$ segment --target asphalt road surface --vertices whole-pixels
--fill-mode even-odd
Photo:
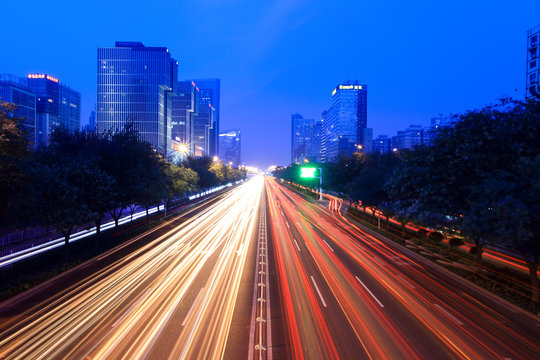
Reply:
[[[338,201],[332,199],[327,208],[307,199],[270,178],[266,183],[270,237],[269,243],[273,248],[276,294],[272,296],[275,317],[272,323],[273,358],[348,359],[540,359],[540,324],[537,319],[513,308],[434,265],[421,257],[351,222],[340,214]]]
[[[241,327],[242,331],[231,330],[234,313],[251,313],[252,301],[241,303],[249,308],[235,310],[238,294],[243,293],[251,300],[255,262],[248,263],[248,255],[256,237],[260,201],[264,183],[262,178],[256,178],[226,193],[220,200],[201,210],[197,214],[161,235],[154,231],[142,235],[146,237],[157,237],[137,249],[118,256],[122,246],[73,270],[79,272],[92,268],[85,277],[63,289],[23,312],[11,311],[20,308],[19,304],[34,293],[26,293],[0,305],[0,358],[13,359],[141,359],[202,359],[248,357],[249,315],[242,321],[235,320],[235,325]],[[250,284],[248,291],[239,289],[242,282]],[[227,356],[227,343],[235,355]],[[52,281],[62,283],[62,275]]]

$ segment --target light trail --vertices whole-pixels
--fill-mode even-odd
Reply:
[[[249,247],[253,238],[263,185],[263,178],[255,178],[226,194],[223,199],[203,210],[199,214],[135,251],[111,263],[64,291],[51,301],[47,301],[24,313],[20,322],[0,334],[0,354],[7,359],[53,358],[124,359],[152,358],[191,359],[221,358],[224,353]]]
[[[329,198],[328,209],[310,201],[272,180],[267,180],[267,189],[278,280],[280,287],[281,304],[286,314],[285,319],[292,355],[296,358],[330,358],[417,359],[421,358],[494,359],[502,358],[523,359],[540,358],[540,345],[536,342],[540,335],[539,322],[525,315],[518,316],[503,308],[493,309],[465,294],[475,291],[422,258],[383,240],[351,222],[340,214],[340,200]],[[304,277],[305,272],[317,278],[317,291],[328,306],[324,307],[317,301],[312,301],[312,282]],[[280,264],[280,258],[285,258],[286,266]],[[314,315],[305,314],[308,308]],[[302,252],[296,251],[300,243]],[[292,224],[290,229],[282,224]]]
[[[51,240],[42,244],[25,249],[0,257],[0,268],[40,254],[65,245],[64,236]],[[72,243],[96,234],[96,230],[95,226],[90,228],[76,233],[71,236],[68,243]],[[213,188],[207,191],[195,194],[189,197],[190,201],[203,197],[224,189],[233,185],[230,183],[228,184]],[[122,225],[143,217],[147,215],[145,209],[132,215],[127,215],[119,219],[118,225]],[[114,228],[116,223],[113,220],[101,225],[100,230],[103,231]],[[158,211],[158,207],[153,207],[148,210],[148,215],[154,214]],[[159,206],[163,207],[166,205],[162,204]],[[241,181],[235,183],[237,184]]]

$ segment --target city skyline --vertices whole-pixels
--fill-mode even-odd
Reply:
[[[238,2],[231,4],[207,1],[190,4],[162,4],[170,8],[162,14],[159,9],[127,9],[121,4],[108,4],[110,12],[99,12],[101,2],[68,10],[85,14],[85,18],[71,17],[61,24],[47,22],[50,16],[59,16],[68,11],[64,0],[47,5],[47,10],[15,4],[7,5],[6,11],[15,15],[21,14],[36,25],[31,30],[16,32],[4,43],[5,55],[0,62],[1,71],[23,77],[30,73],[46,73],[59,78],[81,93],[81,118],[84,126],[96,102],[95,55],[98,47],[109,46],[116,41],[140,41],[149,46],[165,46],[180,60],[179,80],[217,77],[222,79],[221,128],[242,128],[245,162],[263,167],[272,164],[287,164],[290,156],[288,133],[290,113],[302,113],[305,117],[319,120],[320,114],[328,105],[328,97],[335,85],[351,79],[371,85],[368,108],[369,126],[374,129],[373,137],[383,134],[390,136],[412,124],[428,125],[431,117],[441,114],[458,113],[494,102],[503,95],[524,98],[527,30],[537,25],[538,1],[527,1],[508,9],[503,2],[483,2],[471,7],[459,2],[426,6],[421,1],[405,6],[397,3],[361,4],[346,2],[340,8],[322,4],[310,4],[306,1],[278,2],[273,5]],[[35,36],[35,29],[46,24],[51,36],[65,40],[44,42]],[[178,26],[174,19],[181,13],[191,14]],[[14,15],[5,20],[7,28],[16,28]],[[326,47],[322,51],[313,38],[325,39]],[[28,50],[23,57],[20,44]],[[157,30],[157,18],[164,27]],[[304,55],[290,57],[291,51]],[[97,21],[108,26],[94,26]],[[85,32],[92,25],[96,31]],[[444,12],[444,19],[437,15]]]

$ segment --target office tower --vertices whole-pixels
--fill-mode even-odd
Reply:
[[[212,131],[214,108],[209,104],[199,103],[197,112],[192,115],[191,129],[190,133],[191,137],[191,148],[194,156],[208,156],[212,157],[218,155],[211,151],[210,147]]]
[[[177,85],[176,96],[172,98],[171,134],[171,147],[173,160],[183,160],[186,156],[194,154],[191,142],[191,134],[193,117],[198,108],[198,96],[199,90],[193,81],[180,81]]]
[[[236,129],[232,129],[219,134],[219,158],[227,165],[238,167],[241,163],[241,135],[240,130]]]
[[[195,85],[199,88],[199,104],[202,105],[210,105],[213,110],[213,117],[209,128],[208,151],[204,154],[212,157],[218,155],[219,151],[219,143],[218,136],[219,138],[220,115],[220,79],[214,78],[208,79],[198,79],[194,80]]]
[[[332,92],[332,104],[322,118],[323,124],[323,161],[333,161],[339,156],[343,154],[349,156],[357,150],[359,145],[364,146],[370,145],[362,143],[369,138],[369,133],[364,131],[367,127],[367,85],[359,85],[357,81],[338,85]]]
[[[304,163],[308,156],[308,153],[311,149],[311,142],[314,123],[314,119],[304,119],[302,115],[297,113],[291,115],[291,163]]]
[[[87,131],[94,132],[96,129],[96,111],[91,111],[89,118],[88,125],[86,129]]]
[[[20,78],[9,74],[0,74],[0,100],[16,105],[17,109],[13,115],[14,117],[23,118],[22,123],[29,136],[29,140],[34,148],[36,145],[36,97],[32,90],[28,84],[28,80],[24,78]]]
[[[320,123],[321,123],[320,132],[320,161],[323,162],[329,162],[326,158],[326,131],[327,117],[328,113],[325,109],[321,114],[321,118]]]
[[[171,147],[171,113],[173,93],[176,89],[178,64],[171,56],[167,48],[163,47],[147,47],[139,42],[116,42],[114,47],[103,47],[97,49],[97,128],[99,132],[122,130],[127,123],[132,123],[134,127],[139,133],[142,139],[148,142],[159,152],[166,155]]]
[[[389,137],[385,135],[379,135],[378,137],[373,140],[373,152],[381,154],[382,153],[387,153],[391,151],[391,139],[387,138]]]
[[[307,159],[311,162],[321,162],[321,135],[322,121],[317,121],[312,124],[311,131],[310,130],[311,138],[308,143],[307,154]]]
[[[540,67],[539,60],[540,29],[540,25],[539,25],[527,31],[527,52],[526,93],[526,99],[535,98],[540,99]]]
[[[38,144],[47,144],[50,135],[55,127],[62,127],[72,132],[80,130],[80,93],[74,90],[62,83],[56,78],[46,74],[28,74],[28,84],[36,96],[36,140]]]

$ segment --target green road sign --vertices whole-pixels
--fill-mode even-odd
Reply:
[[[301,170],[300,177],[303,178],[315,178],[316,176],[315,177],[316,168],[310,167],[302,167]]]

